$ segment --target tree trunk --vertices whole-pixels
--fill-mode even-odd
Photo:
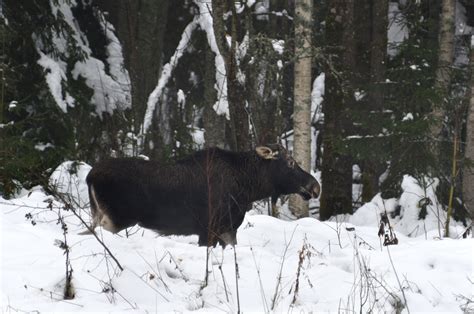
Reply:
[[[224,58],[227,76],[227,97],[229,108],[231,135],[232,144],[230,143],[233,150],[241,151],[248,150],[250,146],[249,128],[248,115],[246,109],[246,103],[244,86],[238,80],[238,74],[239,68],[237,62],[237,49],[238,43],[237,39],[238,33],[238,17],[233,0],[226,5],[226,1],[212,0],[213,16],[213,25],[217,44],[220,52]],[[226,30],[223,21],[224,13],[228,10],[232,12],[231,19],[231,27],[230,32],[231,40],[231,44],[230,48],[227,47]]]
[[[125,60],[125,65],[129,73],[131,81],[132,111],[131,119],[135,134],[138,134],[140,125],[142,125],[146,109],[147,102],[149,95],[155,87],[157,83],[162,63],[163,47],[163,40],[167,22],[168,4],[168,0],[123,0],[119,1],[111,0],[96,0],[102,11],[107,11],[111,22],[117,31],[117,35],[122,44],[123,52]],[[145,148],[147,152],[149,148]]]
[[[294,133],[293,150],[293,156],[302,169],[309,172],[311,167],[311,89],[312,81],[311,72],[312,16],[312,0],[301,0],[296,1],[295,14],[295,55],[296,59],[294,71],[294,101],[293,124]],[[295,194],[290,197],[289,207],[292,213],[297,217],[306,217],[309,215],[308,202]]]
[[[370,91],[368,96],[369,102],[369,115],[372,115],[374,119],[378,119],[378,115],[381,115],[384,107],[384,87],[386,71],[387,39],[388,17],[388,0],[372,0],[372,20],[370,52],[370,77],[369,81],[370,87]],[[383,164],[377,160],[377,156],[371,156],[363,162],[362,173],[363,188],[362,193],[362,202],[369,202],[379,191],[379,184],[378,179],[383,170]]]
[[[206,60],[206,66],[204,74],[204,104],[203,121],[205,132],[205,147],[214,147],[225,148],[225,124],[226,120],[225,116],[217,114],[213,108],[216,101],[216,91],[214,87],[215,81],[215,56],[211,49],[206,46],[205,56]]]
[[[356,78],[354,81],[358,89],[366,91],[368,95],[358,101],[356,107],[358,111],[362,112],[364,117],[368,116],[374,107],[370,98],[372,92],[371,87],[371,64],[372,42],[374,34],[373,4],[373,0],[360,0],[359,5],[355,7],[354,14],[354,19],[358,22],[354,24],[355,32],[355,51],[356,57],[355,72]],[[374,190],[373,173],[375,172],[370,169],[371,163],[367,157],[363,157],[359,160],[354,161],[359,164],[362,174],[361,178],[362,190],[361,198],[363,203],[369,199]],[[361,128],[355,132],[363,136],[371,134],[367,128]],[[356,121],[361,125],[365,125],[366,121]],[[352,145],[357,145],[356,142]],[[356,149],[359,149],[358,145]]]
[[[449,89],[451,73],[451,67],[453,62],[454,52],[455,19],[456,4],[456,0],[442,0],[442,5],[439,29],[439,43],[438,62],[436,74],[436,86],[442,97],[441,101],[432,109],[433,124],[431,128],[431,134],[433,139],[437,139],[441,133],[443,126],[443,121],[445,112],[444,107],[445,100]],[[437,145],[434,145],[436,154],[438,151]]]
[[[353,70],[355,66],[355,46],[353,22],[354,12],[354,5],[353,1],[338,0],[329,2],[328,13],[326,20],[326,39],[328,59],[325,65],[325,100],[323,104],[324,121],[323,142],[324,147],[321,178],[322,182],[322,191],[320,201],[320,220],[326,220],[335,214],[352,213],[352,159],[343,151],[346,147],[345,140],[350,130],[350,125],[347,113],[349,106],[354,103],[353,94],[351,86],[353,78]]]
[[[266,40],[260,40],[255,36],[268,36],[271,38],[277,38],[276,32],[282,32],[276,26],[277,18],[270,14],[270,21],[265,24],[266,28],[265,35],[261,32],[256,34],[252,19],[252,12],[247,9],[246,20],[246,28],[249,39],[249,44],[247,49],[246,56],[240,63],[244,65],[245,71],[245,88],[249,106],[250,121],[252,126],[252,134],[255,145],[264,144],[277,142],[278,136],[283,132],[281,128],[282,122],[281,115],[274,115],[282,107],[279,106],[281,93],[281,78],[273,63],[275,59],[273,47],[270,41]],[[282,7],[275,7],[276,3],[270,3],[270,11],[280,12]]]
[[[474,160],[474,47],[473,43],[474,39],[474,35],[471,44],[470,63],[471,77],[470,100],[469,104],[467,117],[466,122],[466,133],[465,154],[465,158],[473,162]],[[463,170],[462,184],[463,188],[463,197],[465,206],[472,220],[474,220],[474,167],[467,167],[465,166]]]

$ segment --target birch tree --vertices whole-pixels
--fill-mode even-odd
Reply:
[[[294,133],[293,156],[304,171],[310,171],[311,155],[311,64],[311,35],[312,0],[301,0],[296,1],[295,14],[295,53],[296,59],[294,71],[294,110],[293,117]],[[293,214],[298,217],[304,217],[308,216],[308,203],[298,196],[291,196],[289,207]]]
[[[431,130],[431,134],[434,140],[439,136],[442,130],[444,113],[445,113],[444,107],[445,99],[447,95],[450,82],[450,75],[454,52],[455,19],[456,4],[456,0],[442,0],[442,6],[440,18],[439,33],[439,41],[438,64],[436,75],[436,86],[443,99],[434,106],[432,114],[434,121]]]

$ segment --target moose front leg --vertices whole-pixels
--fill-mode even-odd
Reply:
[[[237,242],[236,236],[237,230],[232,230],[227,232],[220,234],[219,237],[219,244],[223,247],[230,245],[234,246],[238,243]]]
[[[237,235],[237,230],[242,223],[245,217],[246,212],[251,209],[251,205],[242,205],[234,203],[230,208],[228,212],[227,220],[228,220],[226,225],[230,227],[227,231],[224,232],[219,235],[219,243],[224,247],[227,245],[235,246],[237,244],[237,240],[236,233]]]
[[[206,246],[210,247],[211,246],[215,247],[218,242],[219,239],[218,238],[212,231],[208,231],[206,227],[206,230],[202,230],[198,235],[199,239],[198,240],[198,245],[201,246]]]

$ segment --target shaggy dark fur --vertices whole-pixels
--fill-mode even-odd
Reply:
[[[214,245],[219,241],[225,244],[236,244],[236,231],[243,221],[245,214],[251,207],[252,202],[268,197],[296,193],[307,199],[319,195],[319,184],[311,175],[301,169],[287,153],[285,149],[278,145],[270,145],[265,147],[265,154],[256,150],[247,152],[231,152],[215,148],[200,151],[172,165],[164,165],[157,162],[131,158],[110,159],[99,163],[93,168],[87,177],[93,217],[92,229],[101,224],[109,231],[116,232],[136,224],[157,231],[162,234],[178,234],[182,235],[199,234],[199,245]],[[113,223],[107,226],[102,219],[104,215]]]

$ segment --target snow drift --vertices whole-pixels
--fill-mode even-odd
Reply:
[[[424,223],[427,232],[413,233],[408,237],[404,234],[412,228],[407,226],[413,218],[411,205],[419,200],[408,196],[416,187],[415,183],[407,176],[404,181],[405,196],[398,200],[383,200],[379,198],[361,208],[348,222],[323,222],[310,218],[289,222],[249,212],[238,232],[238,244],[235,249],[238,267],[237,278],[234,257],[234,249],[217,247],[209,250],[208,283],[204,284],[206,269],[206,248],[197,246],[197,236],[159,236],[153,232],[135,227],[116,235],[98,229],[99,238],[103,240],[124,268],[122,272],[93,236],[81,236],[76,234],[83,229],[78,219],[39,187],[13,200],[0,199],[0,216],[2,229],[1,286],[1,311],[119,311],[154,312],[175,311],[236,312],[239,306],[242,312],[299,311],[337,312],[367,311],[382,312],[468,312],[474,310],[472,299],[472,252],[474,240],[441,238],[437,236],[436,225],[428,224],[431,208]],[[69,193],[81,202],[85,193],[83,180],[89,168],[84,164],[79,164],[74,173],[70,171],[71,162],[57,168],[51,178],[51,182],[61,182],[61,191]],[[384,207],[393,208],[398,204],[403,206],[403,217],[393,220],[400,244],[383,248],[377,235],[378,225],[377,213]],[[58,223],[58,216],[62,216],[66,226],[75,299],[62,300],[65,276],[65,251],[54,244],[62,241],[64,231]],[[72,185],[60,179],[72,179]]]

